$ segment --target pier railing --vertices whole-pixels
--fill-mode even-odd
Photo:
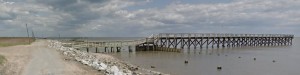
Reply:
[[[294,37],[294,35],[286,34],[237,34],[221,33],[161,33],[155,36],[158,37]]]
[[[147,45],[151,44],[157,46],[165,47],[167,48],[171,47],[176,48],[180,45],[180,48],[186,47],[190,48],[191,46],[195,46],[195,48],[200,46],[202,49],[202,46],[210,46],[214,47],[215,46],[220,47],[218,46],[222,45],[222,47],[228,46],[248,46],[269,45],[290,45],[292,44],[292,40],[294,37],[294,35],[288,34],[240,34],[220,33],[162,33],[158,34],[153,34],[150,36],[146,38],[134,40],[113,41],[97,42],[86,42],[88,41],[83,42],[71,43],[72,47],[80,48],[85,47],[115,47],[130,46],[143,45]]]

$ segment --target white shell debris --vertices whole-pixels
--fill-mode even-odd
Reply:
[[[103,63],[100,63],[100,65],[98,69],[100,70],[104,70],[107,69],[107,65]]]
[[[96,58],[96,56],[83,51],[77,50],[73,48],[70,48],[62,46],[64,44],[60,42],[55,40],[49,40],[47,41],[51,43],[48,46],[48,47],[58,49],[56,50],[62,51],[63,55],[68,56],[75,59],[77,61],[85,65],[90,66],[96,69],[96,70],[105,71],[106,75],[139,75],[143,73],[136,72],[130,69],[131,67],[132,69],[133,65],[123,64],[125,63],[120,63],[119,61],[115,61],[111,59],[107,58]],[[150,73],[146,75],[159,75],[161,74],[160,72],[145,70],[147,69],[141,69],[149,72]]]

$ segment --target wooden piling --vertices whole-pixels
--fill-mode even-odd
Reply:
[[[87,52],[89,52],[89,47],[86,47]]]
[[[96,53],[98,53],[98,47],[95,47]]]

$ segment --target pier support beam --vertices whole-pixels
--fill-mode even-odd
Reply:
[[[89,47],[86,47],[86,51],[89,52]]]
[[[128,46],[129,53],[130,52],[132,52],[131,46]]]
[[[98,53],[98,47],[95,47],[96,53]]]
[[[116,47],[117,52],[120,52],[121,51],[121,47]]]

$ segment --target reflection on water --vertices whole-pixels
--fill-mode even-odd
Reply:
[[[137,52],[131,53],[124,51],[120,53],[113,53],[111,54],[123,60],[142,67],[159,71],[166,73],[169,73],[173,75],[300,75],[299,67],[300,68],[299,62],[300,64],[300,38],[295,38],[293,46],[269,47],[244,48],[233,48],[207,49],[185,50],[181,53],[173,52]],[[223,70],[217,70],[217,66],[221,66]],[[189,61],[188,65],[184,63],[185,60]],[[151,68],[150,66],[155,66],[155,68]],[[256,58],[256,60],[253,59]]]

